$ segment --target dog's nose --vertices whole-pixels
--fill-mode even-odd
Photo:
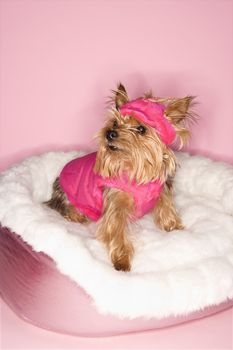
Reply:
[[[118,135],[117,131],[113,130],[108,130],[106,133],[106,137],[108,141],[112,141],[118,137]]]

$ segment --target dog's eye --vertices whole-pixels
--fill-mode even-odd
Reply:
[[[144,135],[146,133],[146,129],[143,125],[139,125],[137,128],[137,131],[142,135]]]
[[[113,128],[118,128],[118,124],[117,120],[114,120],[113,124]]]

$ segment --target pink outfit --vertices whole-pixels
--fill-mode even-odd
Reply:
[[[148,99],[136,99],[125,104],[121,106],[120,111],[121,115],[124,116],[128,115],[132,116],[136,119],[155,128],[164,144],[168,145],[172,143],[176,136],[176,132],[173,126],[169,122],[165,116],[165,106],[159,103],[152,101]]]
[[[106,187],[111,188],[115,188],[133,194],[135,209],[133,215],[134,218],[139,218],[150,211],[154,207],[163,187],[161,183],[157,180],[146,184],[138,185],[134,179],[131,183],[128,179],[126,174],[118,178],[114,177],[114,178],[103,177],[95,173],[93,169],[96,161],[96,152],[87,155],[83,157],[74,159],[65,166],[61,172],[59,181],[62,188],[66,194],[70,202],[82,213],[96,222],[101,216],[103,212],[103,192]]]

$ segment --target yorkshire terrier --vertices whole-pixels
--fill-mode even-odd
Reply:
[[[163,99],[153,97],[152,93],[148,93],[137,99],[130,101],[127,93],[123,85],[119,84],[112,98],[114,105],[110,110],[110,117],[98,134],[99,148],[97,152],[73,160],[66,165],[54,183],[52,197],[46,204],[57,211],[68,220],[81,223],[98,220],[96,237],[107,247],[113,265],[116,270],[129,271],[131,267],[131,262],[134,252],[134,247],[127,234],[130,221],[140,218],[148,212],[152,212],[155,224],[164,231],[180,230],[184,228],[180,217],[175,207],[173,196],[172,180],[175,174],[177,163],[175,155],[170,146],[175,143],[179,143],[180,148],[184,145],[190,134],[186,122],[194,117],[190,109],[194,97],[190,96],[178,99]]]

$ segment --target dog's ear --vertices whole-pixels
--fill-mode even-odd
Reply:
[[[114,99],[115,105],[117,110],[124,104],[129,101],[129,98],[125,88],[123,84],[119,83],[117,87],[117,90],[113,90],[114,95]]]
[[[194,105],[193,101],[195,97],[193,96],[185,96],[187,97],[172,100],[167,106],[165,112],[167,118],[174,127],[179,138],[180,142],[180,148],[186,143],[190,135],[190,131],[189,131],[187,126],[188,122],[192,122],[196,121],[197,117],[197,116],[192,110],[192,106]]]
[[[191,96],[186,96],[186,97],[178,99],[176,99],[170,102],[166,108],[166,112],[165,110],[166,115],[169,120],[173,125],[177,125],[182,121],[187,118],[191,117],[190,108],[192,104],[193,106],[193,101],[195,97]]]

